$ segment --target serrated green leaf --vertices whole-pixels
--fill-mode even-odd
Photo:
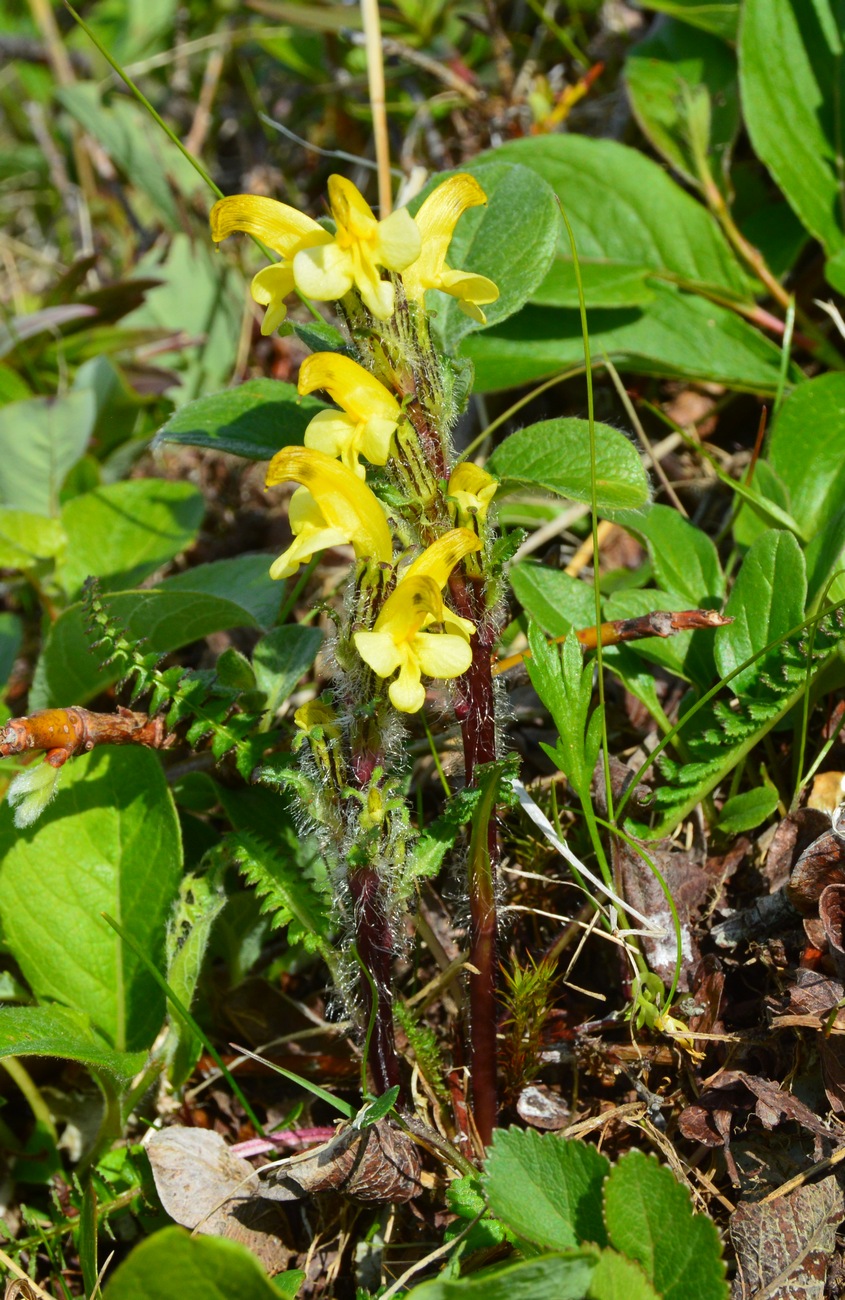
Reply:
[[[591,1278],[586,1300],[662,1300],[658,1293],[648,1281],[642,1268],[639,1264],[608,1248],[601,1252]]]
[[[660,1166],[655,1158],[634,1149],[624,1155],[610,1173],[605,1186],[605,1214],[610,1242],[619,1252],[640,1263],[662,1300],[726,1300],[728,1293],[718,1233],[714,1223],[706,1215],[693,1213],[688,1191],[680,1185],[669,1170]]]
[[[735,55],[722,41],[695,31],[685,23],[670,19],[633,47],[625,62],[625,79],[634,114],[650,142],[688,183],[699,185],[701,181],[691,140],[690,104],[704,96],[709,127],[703,150],[714,176],[727,171],[732,147],[740,125],[737,65]]]
[[[477,161],[462,169],[473,174],[486,193],[487,205],[467,210],[461,217],[450,245],[447,264],[457,270],[470,271],[490,278],[499,288],[499,299],[483,308],[488,324],[500,322],[519,310],[541,283],[548,270],[557,241],[560,217],[553,193],[537,172],[488,155],[486,162]],[[453,352],[464,335],[482,327],[460,309],[456,299],[434,290],[428,295],[427,305],[432,315],[432,331],[446,353]],[[448,177],[439,173],[409,206],[412,216],[429,192]]]
[[[550,636],[564,635],[572,628],[583,628],[595,624],[595,597],[593,587],[588,583],[572,577],[561,570],[551,569],[531,561],[522,561],[512,565],[508,571],[508,577],[513,590],[527,614]]]
[[[143,1068],[147,1055],[145,1051],[133,1052],[117,1051],[94,1029],[88,1016],[63,1006],[47,1005],[43,1006],[0,1006],[0,1056],[43,1056],[77,1061],[97,1071],[102,1070],[113,1076],[121,1087],[125,1087]]]
[[[169,443],[204,447],[258,461],[268,460],[284,446],[301,445],[306,427],[318,412],[326,408],[326,404],[310,396],[300,397],[294,385],[266,378],[259,378],[189,403],[176,412],[157,434],[156,444]]]
[[[658,278],[691,290],[750,302],[755,289],[714,219],[706,209],[676,184],[661,167],[634,149],[615,142],[572,134],[548,134],[509,142],[483,157],[518,163],[537,172],[561,199],[574,235],[587,307],[622,307],[651,300],[651,282]],[[542,306],[577,307],[578,296],[569,237],[562,227],[555,261],[546,279],[531,299]],[[636,273],[639,283],[630,279]]]
[[[843,218],[843,180],[837,160],[845,123],[839,90],[842,55],[841,14],[826,0],[744,0],[739,38],[740,73],[744,118],[755,150],[808,230],[821,242],[829,256],[845,248],[845,222]]]
[[[746,659],[800,623],[804,615],[807,588],[804,558],[796,539],[787,531],[771,530],[757,539],[746,555],[724,611],[735,620],[731,625],[716,629],[714,645],[717,666],[721,676],[725,676]],[[752,691],[764,666],[757,662],[732,679],[731,688],[736,695]]]
[[[491,1211],[506,1222],[520,1237],[546,1247],[564,1249],[588,1242],[603,1246],[607,1244],[602,1208],[602,1185],[610,1167],[609,1161],[593,1147],[583,1143],[511,1128],[496,1131],[487,1158],[483,1180]]]
[[[198,532],[205,510],[203,495],[192,484],[148,478],[110,484],[73,498],[62,507],[61,523],[67,538],[67,550],[57,572],[58,580],[72,598],[78,596],[86,577],[93,575],[100,579],[103,590],[125,589],[138,583],[190,545]]]
[[[35,825],[17,832],[7,804],[0,808],[0,895],[6,940],[36,996],[55,1000],[86,1014],[120,1052],[150,1046],[161,1026],[164,1013],[163,993],[140,961],[101,917],[106,911],[130,926],[135,940],[155,964],[161,964],[166,926],[181,875],[181,841],[174,805],[157,756],[146,749],[103,747],[70,761],[64,768],[57,796]]]
[[[181,1300],[273,1300],[279,1300],[280,1291],[267,1276],[255,1256],[244,1246],[237,1242],[210,1236],[193,1236],[180,1227],[165,1227],[137,1244],[126,1260],[118,1266],[103,1290],[103,1300],[162,1300],[163,1278],[168,1294]]]
[[[591,310],[588,318],[593,359],[606,352],[619,367],[627,366],[644,374],[714,381],[739,390],[770,394],[777,391],[780,354],[774,344],[737,315],[702,298],[653,281],[653,297],[645,306],[616,310]],[[583,363],[584,351],[579,312],[528,306],[514,318],[493,329],[469,336],[463,343],[463,352],[476,366],[476,391],[491,392],[527,384]]]
[[[533,487],[573,500],[589,503],[591,499],[591,457],[588,421],[572,418],[561,418],[543,421],[517,431],[503,441],[488,462],[489,471],[502,480],[501,492],[516,487]],[[595,423],[595,464],[597,508],[603,512],[634,508],[646,504],[649,496],[648,481],[636,448],[622,433],[608,425]]]

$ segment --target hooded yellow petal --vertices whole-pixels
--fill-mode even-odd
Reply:
[[[388,633],[396,644],[411,640],[426,622],[438,617],[442,604],[439,590],[434,580],[428,576],[416,576],[400,583],[386,601],[375,623],[375,631]]]
[[[301,248],[330,242],[332,236],[311,218],[293,208],[267,197],[248,195],[233,195],[220,200],[211,208],[210,221],[213,241],[219,242],[238,231],[253,235],[285,258],[290,258]]]
[[[495,302],[499,297],[498,287],[486,277],[468,272],[457,271],[444,267],[441,272],[437,286],[442,291],[457,299],[461,310],[482,324],[486,324],[486,316],[480,305]]]
[[[301,367],[297,390],[304,395],[319,389],[326,391],[335,403],[360,422],[374,415],[397,422],[401,413],[399,403],[386,387],[362,366],[350,358],[338,353],[316,353],[306,358]]]
[[[346,466],[320,451],[307,448],[289,447],[277,454],[270,463],[266,482],[269,487],[287,480],[297,481],[311,492],[328,527],[339,530],[353,546],[359,559],[372,559],[383,564],[392,562],[392,538],[383,509],[372,491]]]
[[[402,271],[416,260],[420,255],[422,244],[420,230],[406,208],[399,208],[378,224],[377,251],[377,262],[392,271]]]
[[[486,196],[478,182],[470,175],[461,173],[451,177],[436,188],[423,203],[415,218],[422,240],[421,255],[402,275],[408,297],[422,303],[426,289],[442,287],[440,283],[449,246],[458,220],[468,208],[485,204]]]
[[[407,569],[400,580],[403,583],[416,577],[427,576],[434,580],[439,590],[444,588],[452,571],[459,561],[468,554],[481,549],[481,544],[476,534],[464,527],[451,530],[432,543]]]
[[[422,631],[414,639],[413,648],[423,673],[429,676],[442,679],[452,679],[461,675],[469,669],[472,659],[472,649],[469,643],[460,636],[447,633],[430,633]]]

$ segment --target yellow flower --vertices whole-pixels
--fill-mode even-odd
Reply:
[[[270,574],[274,579],[290,577],[303,562],[319,551],[331,546],[351,543],[358,558],[389,564],[392,560],[392,538],[383,509],[372,491],[350,470],[321,451],[291,446],[279,452],[270,463],[266,481],[268,487],[292,479],[302,485],[292,496],[289,507],[289,520],[295,542],[271,565]]]
[[[489,505],[499,485],[496,479],[480,467],[470,462],[462,462],[454,470],[447,484],[447,496],[455,503],[456,511],[461,522],[468,521],[473,517],[481,521],[485,519]]]
[[[417,260],[403,272],[402,278],[408,298],[422,306],[427,289],[438,289],[456,298],[462,311],[484,325],[487,319],[480,307],[498,300],[499,291],[496,285],[486,277],[468,272],[455,271],[448,267],[445,260],[457,221],[466,209],[486,203],[486,195],[476,180],[468,174],[457,174],[439,185],[422,204],[415,218],[422,240],[422,250]]]
[[[413,576],[400,583],[385,603],[371,632],[357,632],[353,639],[360,656],[379,677],[386,678],[398,670],[398,675],[388,688],[389,698],[397,710],[408,713],[417,712],[425,702],[425,690],[421,681],[421,675],[450,680],[466,672],[472,662],[472,651],[468,641],[459,635],[426,631],[424,626],[440,616],[442,600],[436,581],[430,576]]]
[[[297,287],[307,296],[319,300],[339,300],[355,285],[371,314],[380,319],[388,319],[394,311],[394,289],[392,283],[381,279],[379,268],[400,272],[419,257],[421,243],[419,230],[407,210],[402,207],[380,222],[352,182],[333,174],[328,182],[330,207],[337,227],[335,236],[319,246],[303,247],[294,258],[294,273]]]
[[[338,739],[341,734],[335,710],[320,699],[312,700],[301,706],[294,713],[293,718],[295,725],[307,733],[317,727],[321,727],[327,738]]]
[[[210,219],[213,240],[218,243],[237,230],[253,235],[282,256],[282,260],[258,272],[253,279],[251,289],[254,300],[267,308],[261,329],[262,334],[269,335],[275,331],[286,315],[285,298],[295,289],[293,259],[299,251],[332,242],[331,234],[309,217],[282,203],[266,197],[247,195],[234,195],[218,201],[211,210]]]
[[[384,385],[352,359],[336,353],[316,353],[302,363],[298,385],[299,393],[306,394],[323,388],[344,412],[320,411],[309,424],[304,435],[305,446],[335,457],[362,479],[366,473],[358,458],[362,454],[374,465],[385,465],[389,457],[392,439],[401,415],[399,403]]]
[[[468,554],[481,549],[481,543],[473,532],[463,527],[449,531],[428,547],[409,567],[400,578],[400,584],[424,576],[434,580],[439,592],[443,590],[455,565]],[[449,631],[461,636],[466,640],[475,632],[475,625],[469,620],[454,613],[446,606],[441,597],[439,611],[427,621],[442,623]]]

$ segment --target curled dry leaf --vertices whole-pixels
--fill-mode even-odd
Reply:
[[[571,1112],[559,1096],[543,1085],[529,1085],[522,1090],[516,1104],[517,1112],[525,1123],[542,1130],[556,1131],[565,1128],[571,1119]]]
[[[15,1279],[6,1283],[3,1300],[39,1300],[39,1294],[31,1283],[26,1279]]]
[[[361,1130],[349,1127],[340,1130],[328,1143],[307,1153],[278,1163],[262,1177],[261,1196],[282,1201],[299,1200],[318,1192],[329,1191],[341,1192],[362,1201],[378,1203],[398,1203],[410,1201],[422,1192],[420,1159],[417,1146],[404,1131],[386,1119]]]
[[[811,843],[800,855],[792,871],[786,892],[791,904],[803,915],[812,915],[816,912],[822,891],[829,885],[845,883],[845,839],[828,825],[828,829]]]
[[[746,1116],[753,1111],[765,1128],[770,1130],[786,1120],[793,1120],[815,1135],[829,1139],[835,1137],[813,1111],[796,1097],[772,1081],[756,1077],[741,1071],[722,1071],[714,1084],[704,1090],[696,1102],[682,1111],[679,1117],[679,1128],[685,1137],[708,1146],[728,1146],[731,1121],[734,1116]]]
[[[845,1202],[836,1178],[832,1175],[813,1185],[802,1187],[791,1194],[765,1203],[741,1204],[731,1218],[729,1232],[736,1251],[739,1272],[738,1285],[734,1292],[736,1300],[747,1300],[764,1295],[768,1300],[821,1300],[838,1225],[842,1219]]]
[[[176,1223],[205,1235],[222,1236],[239,1242],[253,1252],[271,1276],[286,1270],[294,1253],[286,1247],[279,1234],[286,1227],[282,1212],[262,1195],[257,1171],[245,1160],[232,1155],[220,1134],[204,1129],[173,1126],[154,1134],[146,1146],[157,1190],[164,1209]]]

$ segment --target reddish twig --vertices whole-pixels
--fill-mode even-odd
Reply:
[[[43,750],[47,763],[58,769],[70,758],[90,751],[100,744],[118,745],[135,744],[162,750],[172,744],[175,737],[167,732],[163,717],[154,717],[120,707],[116,714],[94,713],[78,706],[64,709],[45,709],[9,721],[0,731],[0,757],[4,758],[30,751]]]

